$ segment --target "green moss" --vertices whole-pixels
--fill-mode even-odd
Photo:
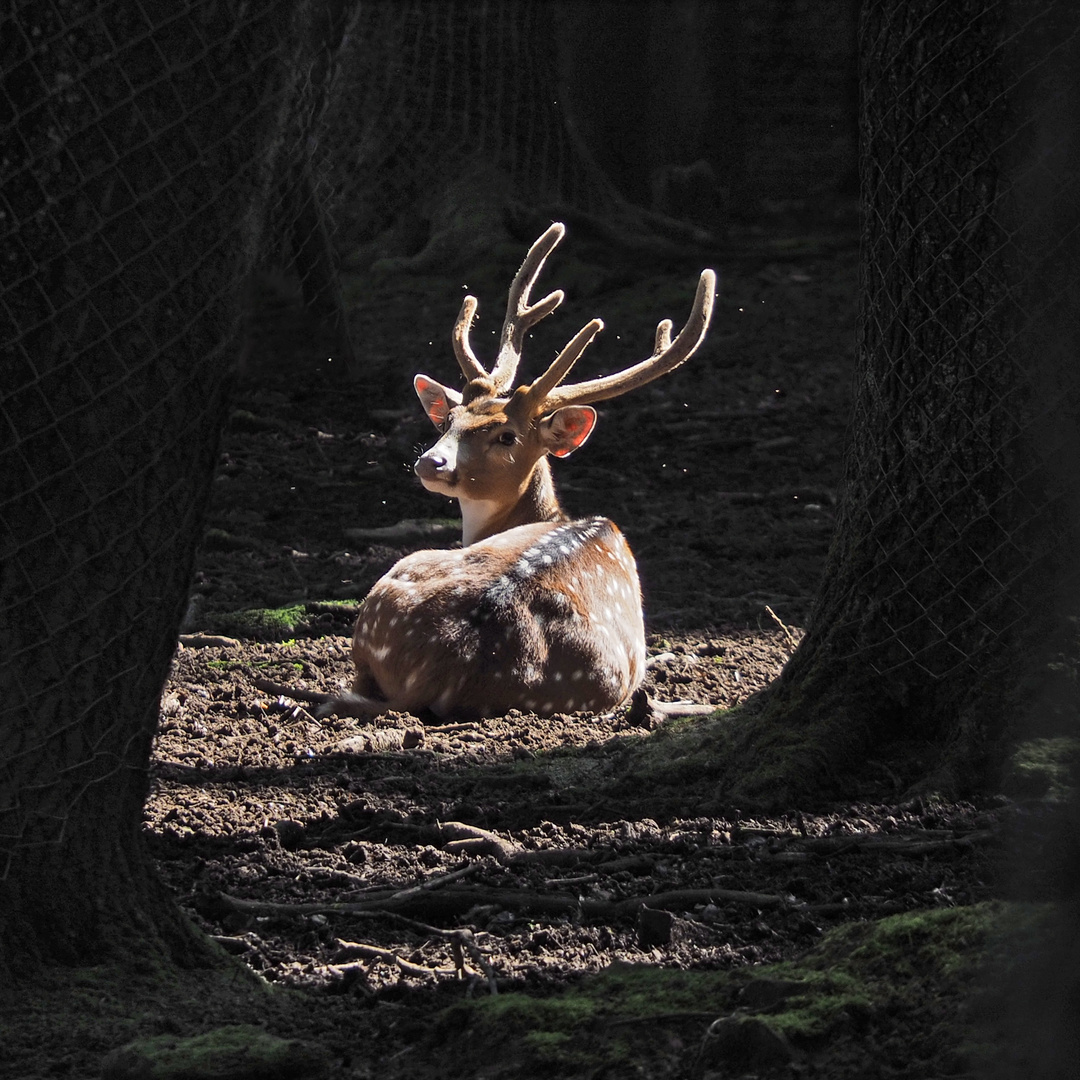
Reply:
[[[539,1031],[526,1032],[522,1039],[530,1051],[540,1060],[547,1060],[558,1059],[564,1056],[563,1052],[571,1040],[571,1036],[563,1032]]]
[[[128,1080],[137,1076],[143,1080],[273,1080],[305,1080],[326,1076],[330,1063],[325,1053],[298,1040],[283,1039],[246,1024],[218,1028],[187,1039],[166,1035],[137,1040],[113,1052],[102,1066],[103,1079]]]
[[[444,1054],[461,1062],[459,1075],[469,1075],[478,1062],[469,1048],[482,1047],[492,1077],[543,1068],[556,1077],[616,1073],[632,1060],[643,1075],[662,1074],[660,1057],[670,1056],[672,1044],[690,1046],[701,1039],[713,1018],[752,1016],[800,1054],[823,1053],[839,1034],[855,1034],[869,1023],[886,1028],[895,1018],[920,1013],[928,1000],[964,999],[991,968],[994,980],[1007,979],[1011,958],[1037,939],[1048,918],[1045,907],[986,903],[970,907],[907,913],[873,922],[850,924],[829,932],[815,948],[796,961],[729,971],[686,971],[620,963],[551,998],[535,998],[517,993],[459,1003],[441,1014],[435,1034]],[[978,1038],[956,1022],[933,1033],[934,1044],[944,1051],[977,1054]]]
[[[1044,799],[1050,802],[1063,802],[1067,800],[1076,782],[1077,771],[1080,766],[1080,738],[1062,736],[1054,738],[1034,738],[1019,744],[1007,763],[1003,783],[1005,790],[1013,796]]]
[[[285,643],[306,636],[319,636],[329,633],[349,633],[359,606],[353,601],[323,601],[300,603],[273,608],[257,608],[217,614],[207,618],[208,630],[244,639]]]

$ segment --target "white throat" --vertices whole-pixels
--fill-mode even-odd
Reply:
[[[503,503],[493,500],[468,499],[460,496],[459,502],[462,518],[462,547],[467,547],[474,543],[484,531],[487,524],[505,507]]]

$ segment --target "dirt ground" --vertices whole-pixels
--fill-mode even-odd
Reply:
[[[287,288],[270,284],[225,441],[186,633],[164,696],[144,828],[164,879],[198,924],[269,983],[309,991],[294,1004],[294,1034],[317,1033],[337,1076],[525,1075],[499,1069],[500,1048],[491,1046],[485,1069],[432,1055],[430,1038],[443,1008],[499,989],[547,998],[589,974],[643,964],[688,971],[720,971],[790,959],[816,945],[830,928],[892,914],[959,907],[994,897],[1000,854],[995,832],[1009,808],[1003,800],[980,806],[902,798],[759,813],[721,803],[707,776],[641,766],[700,721],[658,723],[643,710],[538,718],[526,713],[456,725],[400,715],[323,720],[273,686],[333,692],[349,683],[348,636],[359,598],[400,555],[434,543],[398,523],[436,520],[436,544],[453,543],[453,505],[421,490],[410,464],[435,435],[410,390],[414,371],[457,381],[448,335],[465,287],[480,295],[480,342],[498,330],[503,299],[492,282],[395,278],[349,296],[363,368],[356,382],[345,381],[324,338],[297,320]],[[625,532],[640,564],[649,637],[649,693],[727,708],[775,678],[803,631],[833,527],[853,360],[857,246],[849,217],[802,234],[745,232],[715,255],[721,293],[707,345],[677,373],[603,406],[592,441],[555,472],[570,512],[611,516]],[[658,319],[686,317],[699,266],[616,266],[571,234],[549,262],[543,285],[567,289],[567,304],[538,330],[523,364],[531,372],[591,316],[602,315],[608,328],[580,365],[585,376],[647,356]],[[854,1026],[795,1062],[751,1061],[712,1075],[928,1076],[952,1000]],[[687,1049],[638,1075],[706,1075]],[[679,1037],[694,1047],[719,1012],[705,1001]],[[92,1049],[71,1050],[63,1075],[81,1075]]]

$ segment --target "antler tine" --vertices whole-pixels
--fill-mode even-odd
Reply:
[[[691,313],[685,325],[675,339],[671,339],[672,322],[666,318],[657,327],[653,353],[649,358],[621,372],[570,386],[554,385],[538,408],[546,412],[569,404],[582,404],[612,398],[651,381],[681,365],[697,350],[703,340],[710,321],[715,297],[716,276],[713,270],[705,270],[701,273]],[[552,366],[560,365],[561,354]]]
[[[555,221],[532,245],[510,288],[497,361],[489,375],[497,393],[507,390],[514,380],[521,356],[525,335],[531,327],[552,312],[565,299],[562,290],[554,291],[529,307],[529,294],[547,258],[565,235],[565,225]]]
[[[478,304],[477,298],[467,295],[464,299],[452,336],[454,352],[467,381],[487,376],[487,372],[474,354],[469,341],[469,334]]]
[[[604,326],[602,320],[595,318],[585,325],[563,349],[545,372],[528,387],[527,394],[530,414],[536,414],[541,410],[551,391],[562,381],[596,335]]]

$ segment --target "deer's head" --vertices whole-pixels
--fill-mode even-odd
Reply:
[[[562,223],[555,223],[533,244],[511,287],[496,361],[490,372],[478,361],[468,340],[477,305],[475,297],[466,296],[453,333],[454,351],[467,382],[460,392],[425,375],[415,376],[414,387],[430,420],[443,433],[437,443],[417,460],[414,470],[428,490],[459,499],[465,522],[465,544],[510,526],[559,515],[546,461],[547,456],[565,457],[584,444],[595,426],[596,412],[589,403],[620,395],[679,366],[699,347],[709,324],[715,293],[715,274],[710,269],[702,272],[688,322],[673,341],[671,319],[658,324],[652,356],[616,374],[566,386],[559,385],[604,323],[593,318],[571,340],[542,375],[531,384],[513,387],[526,333],[564,300],[561,289],[530,305],[529,295],[546,258],[566,233]]]

